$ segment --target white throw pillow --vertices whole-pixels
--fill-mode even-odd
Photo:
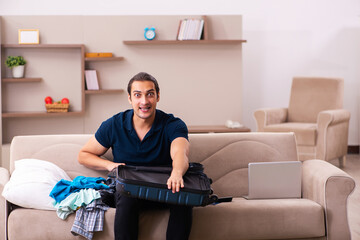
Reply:
[[[15,169],[9,181],[4,187],[2,194],[6,200],[21,207],[48,210],[56,210],[52,204],[54,200],[49,195],[56,183],[62,179],[71,180],[64,170],[63,170],[53,163],[36,159],[24,159],[15,161]]]

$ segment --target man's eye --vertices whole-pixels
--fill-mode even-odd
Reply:
[[[133,95],[136,97],[140,97],[140,94],[136,93]]]
[[[155,95],[153,94],[155,93],[152,92],[148,93],[148,96],[152,96],[151,97]]]

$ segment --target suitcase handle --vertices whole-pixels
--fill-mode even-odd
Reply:
[[[172,170],[172,167],[166,166],[157,167],[149,166],[142,166],[124,165],[119,165],[118,168],[130,168],[136,171],[153,172],[164,173],[166,173],[170,174]],[[192,173],[196,173],[203,172],[203,168],[202,164],[198,163],[189,163],[189,167],[187,171],[187,172]]]
[[[167,173],[171,174],[172,168],[170,167],[159,167],[145,166],[141,166],[123,165],[119,165],[119,169],[122,168],[126,168],[131,169],[135,171],[150,172]]]

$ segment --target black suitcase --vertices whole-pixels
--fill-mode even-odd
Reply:
[[[111,173],[112,177],[116,177],[116,191],[127,196],[131,197],[172,204],[192,206],[205,206],[217,202],[218,198],[213,192],[211,188],[211,179],[204,174],[202,165],[198,163],[189,163],[189,169],[183,177],[184,183],[184,188],[181,188],[179,192],[173,193],[171,189],[169,190],[166,183],[171,174],[172,168],[170,167],[156,167],[140,166],[120,165]]]

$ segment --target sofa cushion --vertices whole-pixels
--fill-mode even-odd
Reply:
[[[202,208],[194,208],[193,226],[191,233],[191,239],[283,239],[308,238],[321,237],[325,235],[324,210],[319,204],[307,199],[282,199],[260,200],[247,200],[243,198],[235,198],[232,203],[222,203],[218,205],[212,205]]]
[[[310,146],[314,146],[316,145],[317,125],[316,123],[303,123],[289,122],[285,122],[287,123],[275,124],[269,125],[264,127],[264,131],[267,132],[294,132],[295,134],[296,140],[298,145]]]
[[[246,200],[242,198],[236,198],[230,203],[223,203],[216,205],[210,205],[206,207],[195,207],[193,213],[193,224],[190,239],[195,240],[222,239],[271,239],[320,237],[325,235],[325,230],[324,215],[322,207],[318,204],[312,201],[305,199],[252,200]],[[45,239],[76,239],[71,235],[70,230],[73,223],[75,214],[70,215],[66,220],[59,219],[53,211],[34,210],[21,208],[13,210],[9,217],[9,239],[31,239],[38,240]],[[140,216],[140,222],[139,239],[153,239],[160,240],[165,239],[165,235],[166,231],[169,212],[165,210],[151,210],[142,213]],[[93,239],[114,239],[113,229],[115,209],[112,208],[105,212],[104,231],[95,233]],[[32,233],[30,238],[28,234],[30,230]]]
[[[48,240],[50,239],[55,240],[84,239],[78,236],[76,238],[70,231],[75,218],[75,214],[72,214],[65,220],[60,219],[54,211],[39,210],[35,209],[17,208],[10,213],[8,221],[8,236],[9,240],[19,240],[23,239],[32,240]],[[101,234],[95,233],[93,240],[100,239],[114,239],[113,229],[115,209],[110,209],[105,213],[104,228]],[[104,238],[99,238],[100,235]]]

